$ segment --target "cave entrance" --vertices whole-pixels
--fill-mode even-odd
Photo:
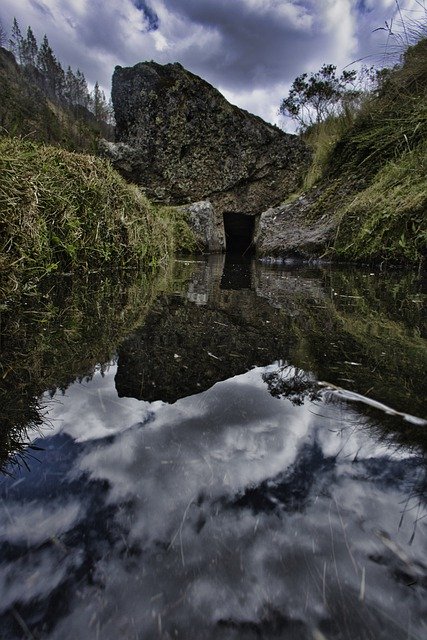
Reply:
[[[223,216],[226,241],[226,252],[230,253],[247,255],[254,252],[253,240],[255,225],[255,216],[236,213],[224,213]]]

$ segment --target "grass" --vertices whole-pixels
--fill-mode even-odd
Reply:
[[[314,223],[325,215],[336,222],[338,230],[325,249],[327,255],[333,259],[369,262],[407,263],[417,265],[423,262],[427,252],[427,37],[405,50],[400,65],[382,74],[381,84],[376,91],[366,95],[356,111],[329,118],[324,122],[309,129],[304,138],[313,148],[313,162],[305,178],[305,190],[316,187],[317,192],[313,191],[312,204],[304,214],[308,223]]]
[[[304,178],[303,188],[305,190],[309,189],[319,181],[325,172],[329,164],[332,153],[337,143],[354,122],[355,112],[349,110],[339,115],[329,117],[323,122],[316,124],[311,127],[303,134],[303,138],[308,145],[313,149],[313,154],[311,164]]]
[[[164,262],[178,249],[192,247],[193,237],[180,210],[155,208],[136,186],[127,184],[106,160],[11,138],[2,138],[0,144],[0,274],[10,280],[30,276],[40,277],[54,271],[97,270],[109,267],[150,266]]]
[[[401,155],[397,160],[386,163],[369,186],[355,196],[353,200],[339,214],[341,218],[334,244],[334,250],[338,256],[369,261],[373,259],[416,263],[424,257],[427,244],[427,138],[424,143]]]
[[[386,162],[391,161],[427,140],[427,37],[405,52],[401,66],[392,69],[385,75],[378,92],[365,101],[352,126],[344,133],[330,158],[328,174],[337,175],[347,170],[372,177]]]

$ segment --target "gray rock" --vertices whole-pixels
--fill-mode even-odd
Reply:
[[[318,195],[314,190],[309,197],[302,197],[293,202],[269,209],[261,214],[259,223],[254,241],[259,255],[265,255],[291,257],[310,259],[321,256],[325,253],[337,224],[336,218],[325,215],[320,219],[310,221],[307,213]]]
[[[187,205],[183,205],[180,209],[184,210],[188,215],[188,223],[194,233],[199,248],[214,253],[225,251],[225,235],[222,217],[218,214],[210,201],[201,201]]]
[[[187,71],[179,63],[162,65],[152,62],[142,62],[131,68],[116,67],[113,77],[112,97],[116,121],[116,146],[104,145],[102,150],[109,155],[114,165],[126,178],[144,187],[148,196],[155,200],[170,204],[184,204],[209,199],[219,217],[225,212],[259,214],[269,206],[278,204],[297,188],[310,158],[310,153],[306,146],[298,137],[287,134],[257,117],[230,104],[216,89],[200,78]]]

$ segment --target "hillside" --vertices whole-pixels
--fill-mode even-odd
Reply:
[[[35,141],[43,142],[69,150],[95,152],[97,148],[97,143],[100,137],[112,139],[113,135],[113,127],[104,123],[100,123],[90,111],[83,107],[68,107],[48,97],[40,88],[37,79],[40,74],[35,67],[23,68],[18,65],[12,53],[0,46],[0,135],[19,136]]]
[[[427,38],[405,51],[401,64],[389,71],[379,89],[367,98],[351,124],[346,128],[323,162],[320,178],[313,186],[290,201],[262,214],[257,241],[258,252],[264,255],[299,256],[304,258],[325,257],[336,260],[372,262],[419,263],[426,257],[427,229]],[[322,124],[324,129],[333,128],[335,122]]]

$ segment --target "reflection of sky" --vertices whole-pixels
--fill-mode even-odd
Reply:
[[[1,519],[0,612],[15,611],[3,617],[10,638],[24,635],[15,613],[31,629],[40,630],[45,620],[42,638],[259,638],[424,638],[425,600],[422,585],[425,524],[420,499],[411,493],[420,484],[422,467],[416,455],[392,450],[372,439],[363,420],[343,405],[309,401],[300,407],[272,397],[263,382],[261,367],[216,385],[204,392],[169,405],[118,398],[114,388],[115,366],[103,376],[97,374],[91,382],[71,385],[64,396],[56,396],[49,415],[53,426],[30,473],[2,482]]]

